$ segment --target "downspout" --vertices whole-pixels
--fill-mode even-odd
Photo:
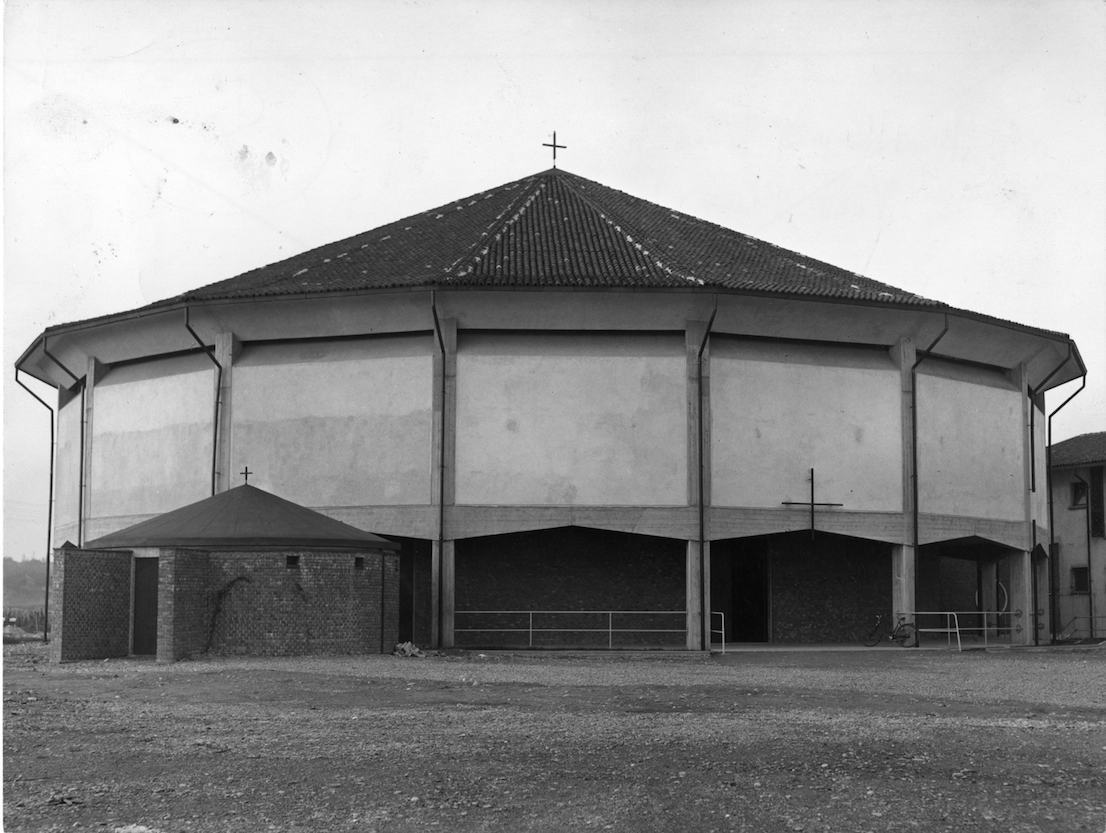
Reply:
[[[439,511],[437,539],[440,565],[444,550],[444,525],[445,511],[444,507],[446,408],[446,365],[447,357],[436,304],[436,292],[431,290],[431,308],[435,332],[442,358],[442,367],[440,397],[441,401],[441,427],[439,439]],[[439,566],[437,594],[437,615],[438,629],[437,640],[439,647],[442,642],[442,570]]]
[[[1067,346],[1067,355],[1063,361],[1046,376],[1036,388],[1031,388],[1030,434],[1031,450],[1031,492],[1036,492],[1035,463],[1035,409],[1034,401],[1047,383],[1057,373],[1070,361],[1072,354],[1072,344],[1070,341]]]
[[[1086,372],[1082,377],[1081,386],[1048,415],[1047,426],[1046,469],[1046,487],[1048,491],[1048,503],[1050,543],[1049,549],[1050,569],[1050,605],[1052,637],[1054,641],[1059,631],[1058,590],[1060,582],[1058,556],[1056,548],[1054,525],[1054,502],[1052,486],[1052,467],[1051,463],[1052,445],[1052,418],[1069,402],[1085,388],[1086,378]]]
[[[87,387],[87,382],[81,387],[81,428],[79,470],[78,507],[78,528],[77,532],[78,542],[78,547],[83,545],[83,523],[84,485],[84,474],[85,426],[86,422],[85,405],[85,391]],[[48,338],[44,336],[43,341],[43,354],[73,379],[76,384],[82,381],[48,350]]]
[[[185,326],[196,342],[215,365],[217,369],[216,387],[214,400],[213,452],[212,457],[212,478],[211,493],[213,497],[216,493],[218,456],[218,435],[221,393],[221,384],[223,368],[214,355],[214,349],[207,346],[190,325],[189,315],[191,310],[185,306],[186,319]]]
[[[49,641],[49,605],[51,556],[52,516],[54,493],[55,439],[55,410],[23,383],[18,379],[19,368],[15,367],[15,381],[36,399],[40,403],[50,411],[50,452],[48,506],[47,537],[45,554],[46,572],[43,640],[46,645]]]
[[[702,601],[709,596],[709,588],[701,586],[705,575],[705,501],[704,496],[705,476],[704,453],[703,374],[702,360],[718,309],[718,302],[716,294],[714,308],[705,328],[697,356],[697,414],[698,422],[697,431],[698,453],[698,542],[699,546],[700,608],[700,639],[705,651],[710,651],[708,612],[707,606]],[[724,644],[725,636],[724,632],[722,638]]]
[[[1087,557],[1089,633],[1090,638],[1095,638],[1095,622],[1093,576],[1091,521],[1092,505],[1090,484],[1077,474],[1073,473],[1076,480],[1084,484],[1086,497],[1086,545]]]
[[[911,446],[912,456],[913,548],[914,568],[916,576],[918,560],[920,556],[919,511],[918,458],[917,382],[917,368],[930,354],[949,329],[947,312],[944,317],[944,327],[933,342],[913,364],[911,368],[911,425],[912,439]],[[911,602],[911,607],[916,609],[917,582],[915,577],[914,588],[915,597]],[[915,648],[919,642],[915,640]]]

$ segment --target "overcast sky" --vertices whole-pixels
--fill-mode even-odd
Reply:
[[[1055,439],[1106,429],[1106,9],[1100,0],[915,2],[854,0],[682,2],[371,2],[7,0],[4,38],[4,555],[41,557],[45,547],[49,428],[47,411],[13,383],[12,363],[46,327],[141,306],[551,167],[548,143],[557,130],[560,168],[950,305],[1073,335],[1089,368],[1087,387],[1054,421]],[[1049,395],[1050,411],[1079,384],[1073,383]],[[52,403],[57,394],[28,379]]]

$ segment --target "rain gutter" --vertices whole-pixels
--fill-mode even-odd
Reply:
[[[439,511],[437,537],[439,559],[438,584],[436,588],[438,633],[434,635],[439,647],[442,643],[442,571],[441,566],[444,550],[445,491],[445,444],[446,422],[446,368],[447,356],[436,303],[436,291],[431,289],[431,308],[434,324],[434,328],[442,358],[441,387],[440,391],[441,405],[441,425],[439,433]]]
[[[85,391],[87,387],[87,383],[81,386],[81,429],[79,469],[78,510],[78,528],[77,532],[78,542],[78,547],[83,544],[83,511],[85,486],[84,481],[85,468],[84,461],[86,413],[85,412]],[[48,338],[43,336],[43,351],[44,355],[71,377],[75,383],[80,384],[81,380],[48,350]],[[49,552],[46,556],[49,560]]]
[[[943,329],[921,356],[916,359],[911,368],[911,423],[912,441],[911,445],[912,457],[913,536],[914,568],[916,573],[920,547],[919,520],[918,450],[917,386],[917,368],[930,354],[949,329],[948,314],[945,312]],[[911,605],[912,609],[916,609],[916,580],[915,582],[915,598]],[[917,639],[914,646],[918,645]]]
[[[212,456],[211,496],[216,495],[218,455],[218,435],[223,368],[214,354],[214,348],[209,348],[200,338],[190,325],[190,312],[189,307],[185,305],[185,327],[200,347],[216,366],[217,370],[216,388],[214,399],[213,449]]]
[[[1035,444],[1035,412],[1036,408],[1033,402],[1047,384],[1070,360],[1072,356],[1072,341],[1067,343],[1067,355],[1055,369],[1047,375],[1036,388],[1031,388],[1030,430],[1031,470],[1031,492],[1036,492]]]
[[[50,412],[50,453],[47,527],[45,557],[46,571],[43,636],[44,645],[49,643],[49,604],[50,582],[52,515],[54,496],[55,438],[55,410],[19,379],[19,368],[15,367],[15,381],[29,393]]]
[[[703,379],[703,357],[718,309],[718,299],[716,294],[714,308],[705,328],[697,355],[697,407],[698,429],[697,433],[698,451],[698,529],[700,596],[700,638],[703,649],[709,652],[710,648],[708,619],[709,615],[708,606],[702,601],[709,597],[709,589],[702,586],[706,572],[705,541],[706,537],[705,524],[705,504],[704,489],[705,483],[704,448]],[[722,638],[724,644],[725,636],[724,632]]]

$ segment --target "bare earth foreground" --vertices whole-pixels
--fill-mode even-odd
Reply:
[[[252,831],[263,830],[377,831],[452,830],[1047,831],[1106,830],[1106,650],[1014,650],[960,653],[891,649],[847,652],[752,652],[711,658],[685,654],[548,655],[453,653],[421,659],[363,658],[217,659],[158,666],[151,659],[48,665],[41,645],[4,647],[4,830]]]

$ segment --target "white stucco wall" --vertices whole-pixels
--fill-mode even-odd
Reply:
[[[1022,393],[1002,373],[977,368],[956,366],[936,361],[928,361],[920,366],[917,378],[918,466],[919,508],[920,512],[1021,521],[1025,520],[1025,441]]]
[[[431,500],[431,442],[433,370],[433,345],[430,335],[246,346],[233,371],[232,485],[243,483],[240,473],[247,465],[251,472],[249,483],[306,506],[341,506],[426,504]]]
[[[54,503],[53,523],[54,527],[54,539],[52,545],[57,547],[69,540],[76,544],[79,506],[79,484],[81,460],[81,396],[78,392],[70,398],[68,393],[62,393],[59,402],[66,402],[58,409],[55,468]]]
[[[591,505],[687,505],[687,416],[685,347],[682,334],[630,335],[484,335],[461,333],[457,361],[456,500],[458,504]]]
[[[215,372],[207,356],[197,355],[112,368],[94,387],[89,512],[95,518],[162,513],[211,496]]]
[[[815,469],[815,501],[841,503],[846,510],[902,511],[901,391],[900,374],[887,351],[715,338],[711,345],[711,503],[718,506],[779,508],[784,501],[810,501],[810,468]]]

